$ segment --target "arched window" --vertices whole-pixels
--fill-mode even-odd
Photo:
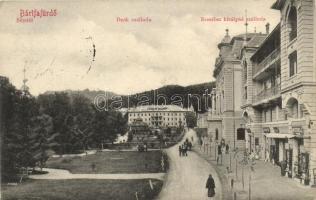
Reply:
[[[289,41],[291,41],[297,37],[297,11],[295,7],[293,5],[290,9],[288,16],[287,22],[287,26],[288,30]]]
[[[291,113],[293,118],[298,118],[298,112],[299,114],[298,109],[298,104],[297,100],[294,102],[293,103],[291,106]]]
[[[218,140],[219,136],[219,132],[217,128],[215,130],[215,140]]]
[[[298,99],[292,98],[288,100],[287,104],[288,116],[294,118],[301,118],[303,114],[304,113],[300,112],[299,105],[298,101],[296,100]]]
[[[243,116],[243,117],[246,122],[246,123],[250,123],[250,119],[247,111],[245,111],[242,116]]]

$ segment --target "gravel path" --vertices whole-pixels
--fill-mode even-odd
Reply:
[[[43,171],[48,171],[48,173],[47,174],[35,175],[30,175],[29,178],[34,179],[52,179],[56,180],[63,179],[156,179],[163,180],[165,173],[153,173],[133,174],[73,174],[66,170],[59,169],[43,168]]]

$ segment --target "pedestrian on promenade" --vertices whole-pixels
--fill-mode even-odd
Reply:
[[[192,149],[192,143],[190,142],[188,142],[188,150],[191,151]]]
[[[229,152],[229,146],[230,145],[226,144],[226,154],[230,153]]]
[[[183,151],[183,155],[186,156],[187,156],[187,145],[185,144],[184,143],[182,147]]]
[[[214,197],[215,195],[215,182],[211,174],[210,174],[208,178],[206,183],[206,187],[208,190],[208,197]]]
[[[181,158],[182,154],[182,148],[180,144],[179,146],[179,155]]]

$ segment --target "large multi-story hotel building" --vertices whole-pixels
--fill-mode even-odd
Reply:
[[[245,148],[245,135],[244,120],[242,117],[242,111],[241,107],[242,101],[242,87],[240,79],[242,75],[240,52],[246,41],[250,46],[257,47],[260,42],[265,38],[266,34],[256,33],[241,34],[231,38],[229,35],[228,30],[226,30],[226,35],[218,45],[219,51],[219,55],[215,62],[215,68],[212,75],[216,78],[216,88],[213,89],[211,94],[212,104],[212,108],[208,115],[208,134],[214,142],[224,139],[225,142],[229,144],[231,148]]]
[[[149,127],[154,127],[152,128],[161,127],[173,127],[186,126],[186,113],[190,112],[194,112],[193,107],[189,108],[191,109],[186,109],[176,105],[146,105],[142,106],[139,106],[135,108],[132,108],[128,110],[128,121],[130,125],[132,122],[141,120],[142,122],[147,123]]]
[[[278,164],[282,162],[286,164],[287,177],[296,178],[306,184],[316,184],[314,178],[316,174],[316,55],[316,15],[315,0],[277,0],[272,6],[273,9],[280,10],[281,16],[280,24],[270,33],[255,52],[251,52],[247,57],[247,44],[241,54],[243,73],[242,72],[243,94],[242,107],[243,111],[242,115],[246,122],[246,146],[249,151],[257,153],[261,158]]]
[[[272,156],[276,157],[275,141],[270,139],[276,135],[264,135],[267,133],[284,131],[281,126],[274,126],[279,121],[283,121],[285,117],[282,108],[280,84],[281,79],[280,74],[281,67],[280,60],[280,25],[277,25],[275,29],[268,35],[258,48],[253,48],[246,44],[245,45],[241,52],[242,68],[242,76],[241,78],[243,87],[242,104],[241,108],[243,109],[242,115],[246,123],[246,148],[251,152],[255,152],[263,158],[269,156],[272,160]]]

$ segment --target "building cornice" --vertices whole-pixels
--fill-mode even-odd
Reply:
[[[288,86],[284,88],[281,87],[281,94],[283,94],[290,91],[300,87],[306,86],[310,86],[315,87],[316,85],[316,83],[314,82],[300,82],[296,83],[292,85]]]

